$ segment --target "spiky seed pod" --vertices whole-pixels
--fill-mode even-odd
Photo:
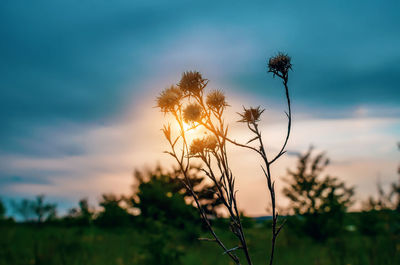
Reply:
[[[205,153],[203,152],[214,151],[217,147],[217,140],[215,136],[213,136],[209,135],[209,136],[202,138],[197,138],[193,140],[190,146],[190,153],[191,155],[195,155]]]
[[[261,114],[263,113],[265,109],[262,109],[258,106],[257,108],[253,108],[251,107],[248,109],[244,108],[244,109],[243,113],[237,113],[243,118],[237,122],[255,123],[259,121],[260,119]]]
[[[190,103],[192,104],[187,105],[185,109],[183,111],[183,118],[186,123],[197,122],[201,120],[202,116],[202,107],[199,105],[195,103]]]
[[[291,68],[292,67],[291,63],[291,59],[287,54],[281,53],[279,53],[275,56],[270,58],[268,64],[269,72],[271,72],[275,75],[277,75],[281,77],[286,77],[288,72]]]
[[[182,77],[179,83],[180,88],[184,94],[189,96],[194,95],[200,95],[200,94],[206,85],[207,83],[207,79],[204,79],[200,73],[196,71],[187,71],[182,74]]]
[[[193,140],[190,146],[190,154],[193,155],[202,154],[204,151],[206,147],[206,141],[203,139],[197,138]]]
[[[211,135],[210,135],[206,137],[205,140],[206,145],[205,146],[208,150],[213,151],[217,148],[217,146],[218,142],[216,137]]]
[[[228,105],[225,100],[225,96],[223,92],[218,90],[214,90],[207,95],[206,102],[207,106],[218,111],[219,110],[224,108]]]
[[[175,86],[171,86],[160,93],[160,95],[157,99],[157,107],[159,107],[164,113],[174,111],[177,106],[179,105],[183,95],[181,91],[178,87]]]

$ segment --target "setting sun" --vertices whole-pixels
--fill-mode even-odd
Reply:
[[[191,125],[187,123],[184,122],[183,125],[185,133],[186,136],[189,142],[190,143],[193,139],[197,138],[201,138],[207,135],[207,131],[200,125],[196,123],[195,123]]]

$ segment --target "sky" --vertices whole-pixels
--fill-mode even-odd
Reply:
[[[249,139],[244,128],[237,124],[235,113],[245,106],[261,106],[266,109],[262,125],[265,140],[274,154],[282,143],[286,126],[284,94],[280,82],[266,72],[267,59],[281,51],[291,55],[293,66],[289,83],[293,106],[293,130],[288,146],[289,154],[281,158],[273,169],[278,185],[282,189],[287,168],[295,168],[296,154],[305,152],[311,144],[318,151],[324,151],[332,161],[326,172],[356,187],[356,198],[360,200],[376,193],[375,183],[379,180],[386,187],[398,178],[396,171],[400,158],[396,143],[400,140],[400,18],[398,14],[400,3],[394,0],[382,1],[162,1],[43,0],[22,2],[6,0],[0,3],[0,124],[0,196],[6,201],[46,194],[49,201],[57,202],[60,212],[74,206],[81,197],[89,197],[91,204],[96,204],[102,193],[129,194],[134,169],[152,168],[158,163],[170,168],[174,163],[163,152],[167,146],[160,130],[166,119],[154,106],[157,95],[166,87],[179,81],[182,71],[199,70],[209,81],[210,88],[223,89],[230,103],[228,118],[232,123],[232,136],[239,140]],[[268,202],[265,182],[256,157],[247,151],[232,148],[231,157],[237,177],[241,208],[249,215],[264,215]]]

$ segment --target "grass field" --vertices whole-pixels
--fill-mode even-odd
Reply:
[[[169,229],[161,232],[153,232],[132,228],[122,228],[104,229],[93,226],[89,227],[78,227],[46,226],[40,227],[24,225],[0,226],[0,265],[56,264],[67,265],[81,265],[96,264],[100,265],[151,264],[175,264],[202,265],[233,264],[227,256],[212,242],[200,242],[196,240],[188,240],[183,231]],[[318,243],[304,236],[297,236],[288,229],[284,229],[278,240],[275,264],[312,265],[379,265],[400,264],[400,243],[397,236],[389,235],[364,236],[356,232],[349,232],[339,237],[330,239],[323,243]],[[265,264],[269,255],[270,239],[269,232],[266,227],[258,226],[247,229],[247,236],[254,264]],[[229,232],[216,231],[229,247],[233,247],[234,243]],[[179,256],[180,262],[175,258]]]

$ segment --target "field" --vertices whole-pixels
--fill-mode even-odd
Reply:
[[[0,227],[0,265],[54,264],[73,265],[102,264],[106,265],[149,264],[172,264],[203,265],[232,264],[227,256],[212,242],[202,242],[188,238],[187,233],[173,229],[163,229],[153,232],[132,227],[106,229],[93,226],[84,227],[44,226],[14,224]],[[329,239],[325,242],[316,242],[307,237],[296,235],[286,226],[278,240],[275,264],[318,265],[379,265],[400,264],[400,243],[397,236],[386,234],[371,236],[365,236],[355,231],[346,233],[339,237]],[[256,225],[247,229],[247,235],[254,264],[265,264],[269,254],[270,241],[269,230],[263,225]],[[229,246],[233,248],[233,241],[230,237],[230,233],[216,230],[225,242],[230,242]]]

